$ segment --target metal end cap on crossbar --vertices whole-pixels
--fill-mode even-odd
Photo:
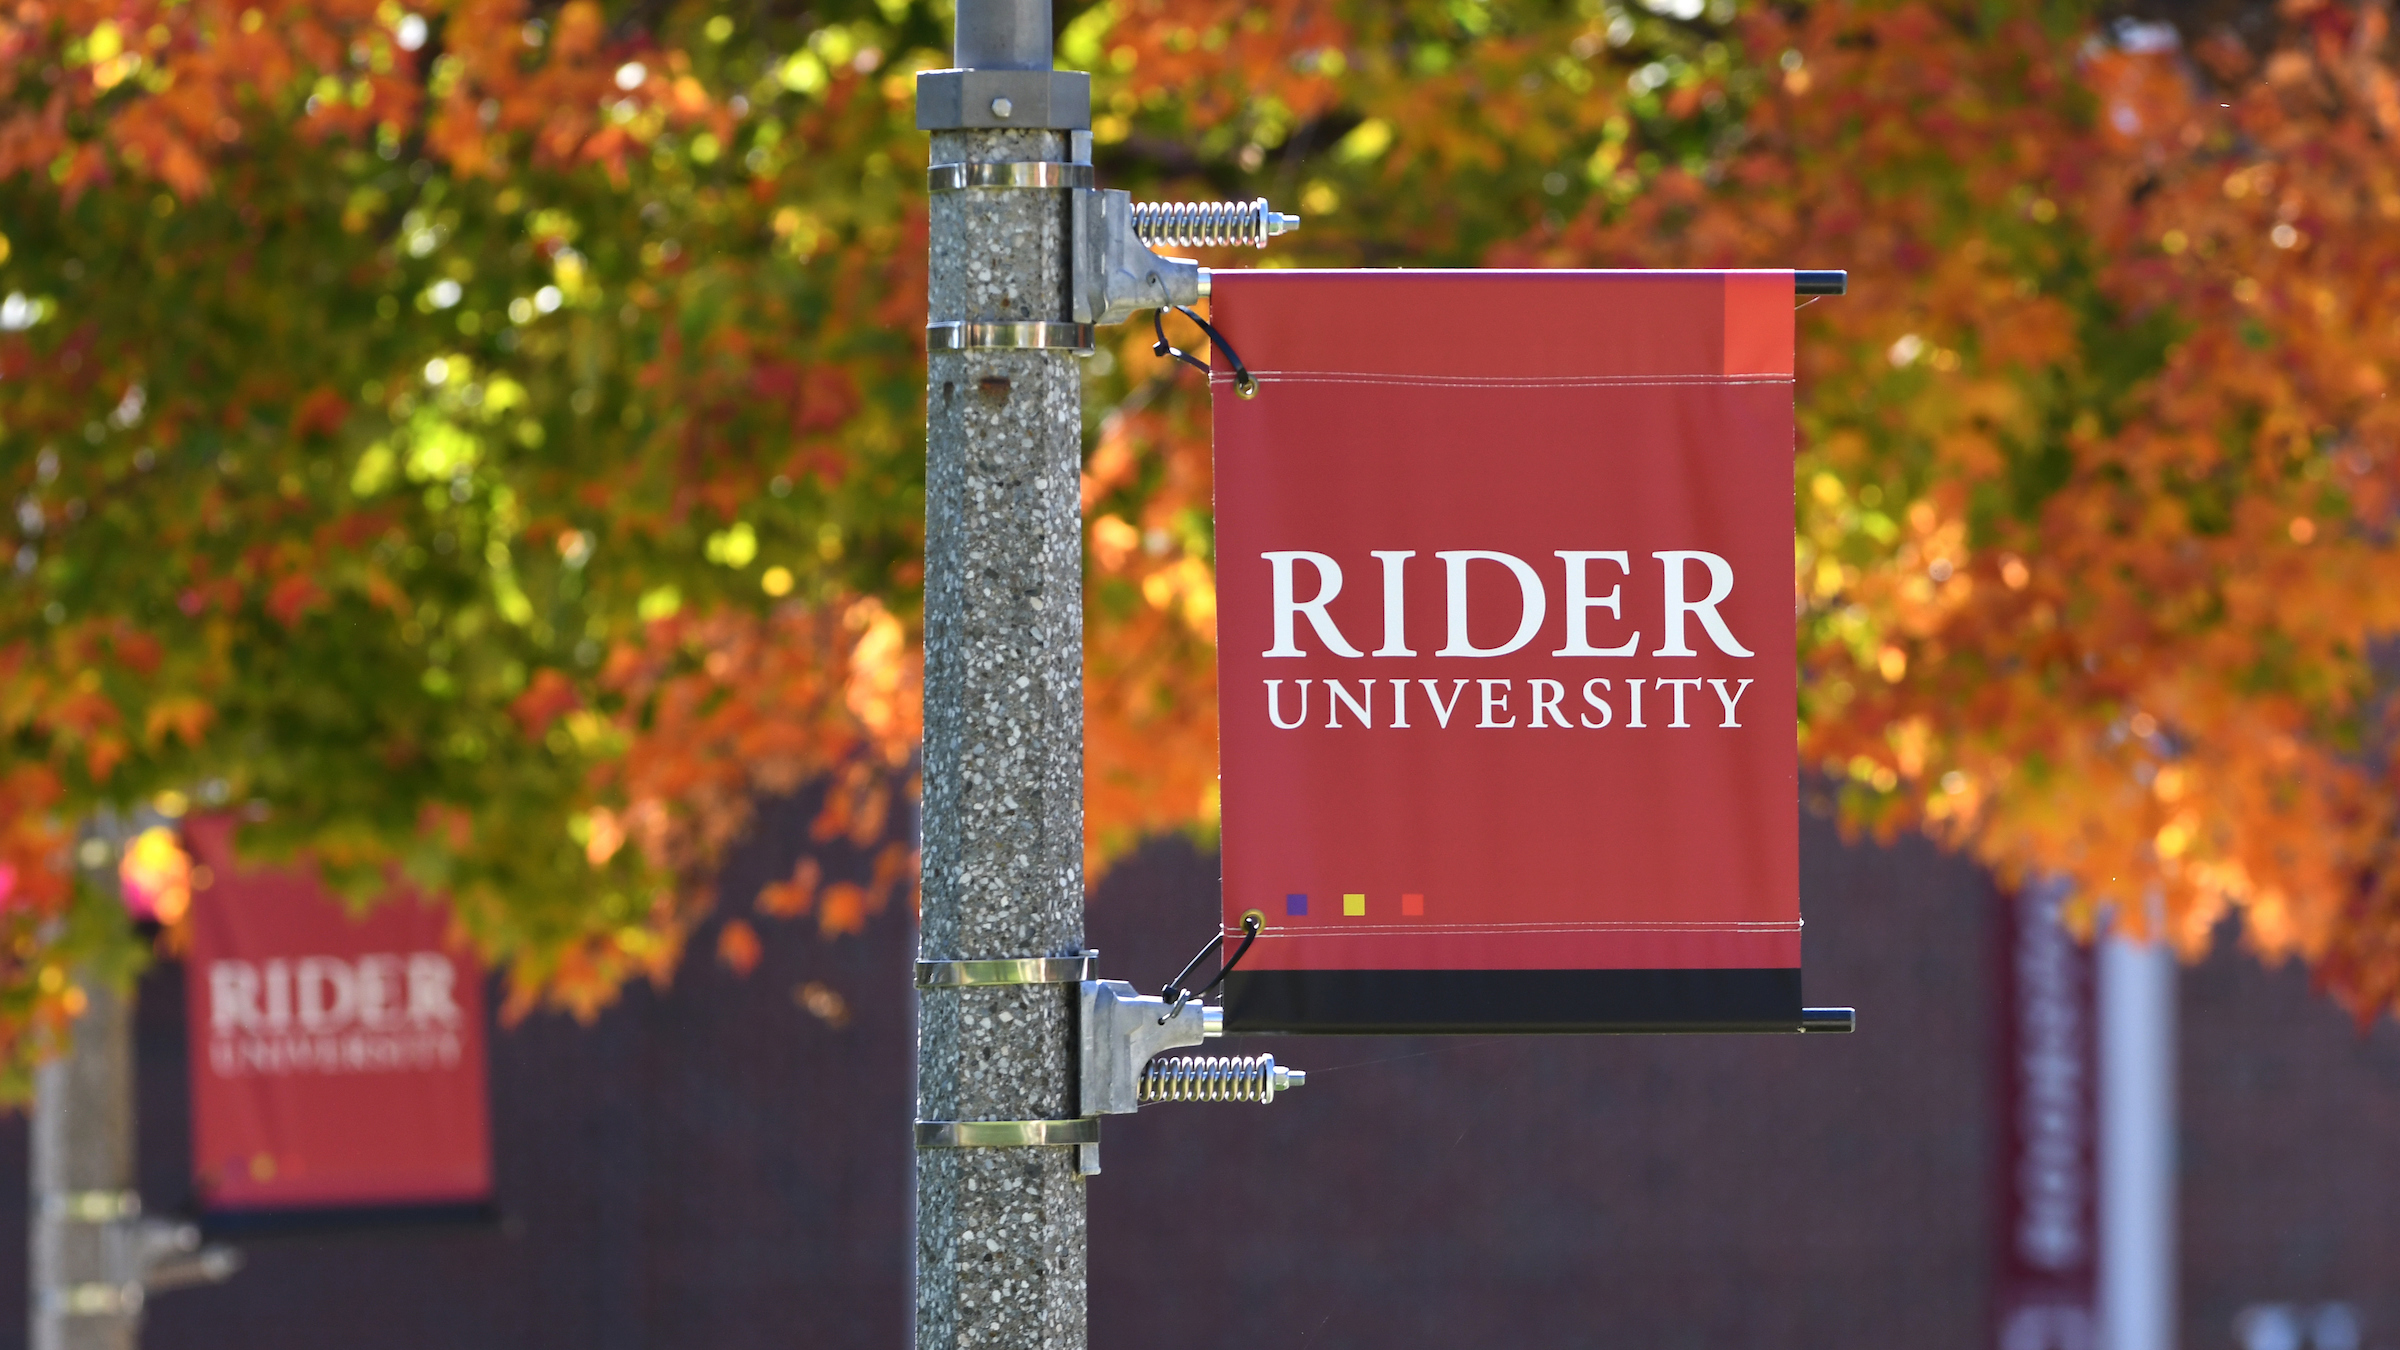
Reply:
[[[922,960],[916,963],[915,982],[919,989],[1047,984],[1077,984],[1097,977],[1097,952],[1071,957],[1035,957],[957,960]]]
[[[1804,1033],[1849,1034],[1856,1030],[1856,1013],[1854,1008],[1842,1007],[1803,1008],[1799,1030]]]
[[[1015,349],[1046,349],[1085,352],[1094,347],[1094,324],[1039,321],[933,322],[927,325],[927,344],[930,352],[972,350]]]
[[[1019,161],[1015,162],[973,162],[934,164],[928,168],[928,188],[933,192],[955,191],[973,188],[1092,188],[1095,183],[1093,166],[1087,163],[1043,161]]]
[[[1100,1122],[1095,1116],[1069,1119],[1038,1120],[964,1121],[919,1120],[914,1123],[915,1143],[919,1149],[945,1148],[1071,1146],[1096,1145],[1100,1142]]]

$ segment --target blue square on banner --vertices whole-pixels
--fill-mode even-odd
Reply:
[[[1286,916],[1305,916],[1308,912],[1308,898],[1306,894],[1286,894]]]

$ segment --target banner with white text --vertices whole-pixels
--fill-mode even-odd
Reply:
[[[210,1213],[471,1205],[488,1201],[492,1187],[481,973],[475,960],[449,945],[445,911],[405,893],[356,918],[304,870],[241,868],[234,859],[232,820],[211,816],[188,821],[185,835],[206,886],[195,886],[186,974],[195,1180]]]
[[[1992,1344],[1996,1350],[2098,1350],[2099,1045],[2096,953],[2068,931],[2060,915],[2069,890],[2054,878],[1997,898],[1999,1076],[1993,1137],[1997,1145],[1999,1241],[1994,1244]]]
[[[1230,1030],[1368,1032],[1796,1029],[1801,1009],[1793,546],[1793,280],[1791,272],[1394,272],[1265,270],[1213,274],[1212,317],[1261,383],[1254,398],[1235,398],[1222,352],[1214,371],[1224,923],[1233,942],[1248,911],[1264,915],[1263,935],[1226,984]]]

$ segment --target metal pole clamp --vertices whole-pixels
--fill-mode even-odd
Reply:
[[[142,1213],[139,1192],[130,1189],[120,1190],[94,1189],[47,1193],[39,1197],[39,1209],[44,1217],[72,1223],[108,1224],[138,1217]]]
[[[1076,984],[1096,977],[1097,952],[1088,952],[1078,956],[945,960],[921,960],[916,963],[915,985],[920,989],[1045,984]]]
[[[931,192],[953,191],[971,188],[1091,188],[1095,184],[1092,164],[1052,161],[1016,161],[1012,162],[967,162],[936,164],[928,167],[928,187]]]
[[[967,1121],[918,1120],[914,1123],[915,1143],[919,1149],[1098,1145],[1100,1122],[1095,1116],[1069,1119],[1037,1120]]]
[[[1094,324],[1042,321],[952,321],[927,324],[927,345],[930,352],[995,349],[1050,349],[1085,353],[1094,347]]]

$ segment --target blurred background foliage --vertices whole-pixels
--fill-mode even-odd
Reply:
[[[397,875],[452,896],[461,934],[512,974],[512,1007],[598,1008],[624,980],[672,971],[756,794],[832,779],[822,832],[884,845],[872,886],[793,875],[720,928],[719,959],[756,960],[755,918],[851,931],[914,884],[904,837],[918,723],[925,137],[913,129],[913,73],[946,63],[948,9],[918,2],[526,4],[525,0],[5,0],[0,13],[0,735],[0,1026],[17,1072],[72,1019],[75,968],[120,968],[143,939],[72,865],[74,830],[102,806],[239,811],[257,856],[307,855],[362,902]],[[1209,265],[1847,267],[1853,294],[1802,313],[1794,607],[1803,631],[1802,748],[1823,806],[1863,829],[1926,828],[2002,872],[2072,875],[2086,923],[2107,909],[2196,949],[2229,913],[2267,955],[2300,954],[2362,1016],[2400,995],[2391,764],[2373,645],[2400,617],[2391,382],[2400,354],[2400,98],[2385,8],[2317,0],[2137,13],[2082,5],[1682,0],[1111,0],[1058,7],[1061,64],[1092,70],[1100,177],[1146,196],[1266,196],[1308,218],[1297,239]],[[1214,624],[1206,396],[1130,325],[1088,360],[1088,835],[1093,869],[1149,832],[1214,829]]]

